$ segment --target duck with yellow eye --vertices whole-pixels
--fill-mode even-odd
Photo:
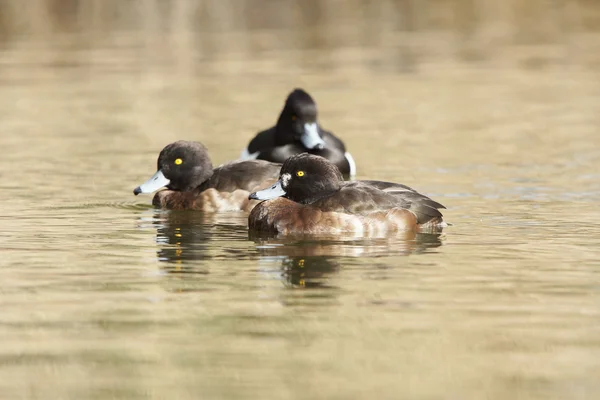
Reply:
[[[248,200],[248,194],[253,191],[270,185],[277,180],[280,164],[259,160],[238,161],[228,163],[216,168],[212,165],[206,149],[200,142],[178,141],[168,145],[160,152],[157,163],[157,172],[146,182],[134,189],[134,194],[149,193],[165,188],[154,195],[153,205],[160,208],[181,210],[190,209],[209,211],[251,210],[257,202]]]
[[[248,198],[256,200],[265,200],[253,209],[249,216],[248,222],[250,230],[278,234],[333,234],[348,233],[369,236],[384,236],[391,232],[414,232],[435,233],[447,226],[440,211],[444,206],[411,188],[401,184],[373,180],[348,182],[344,180],[338,168],[332,163],[321,157],[303,153],[289,158],[282,166],[278,181],[270,188],[252,193]]]
[[[317,105],[312,97],[305,91],[301,89],[295,89],[288,96],[275,126],[260,132],[251,140],[247,148],[242,151],[241,159],[259,159],[281,163],[291,156],[305,152],[326,158],[337,166],[345,177],[354,177],[356,173],[356,165],[352,156],[346,149],[344,142],[332,133],[323,129],[318,121]]]

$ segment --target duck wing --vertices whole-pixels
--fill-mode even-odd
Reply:
[[[279,177],[279,173],[281,168],[281,164],[260,160],[247,160],[245,161],[236,161],[225,164],[214,169],[213,174],[207,181],[203,183],[199,189],[202,191],[211,188],[224,192],[232,192],[239,189],[251,192],[263,189],[275,183]]]
[[[439,209],[445,208],[443,205],[407,186],[390,182],[374,181],[356,181],[345,183],[340,190],[331,195],[316,201],[314,205],[325,211],[335,211],[361,215],[365,215],[375,211],[386,211],[396,207],[411,211],[417,218],[418,224],[423,224],[435,220],[441,220],[443,216]]]
[[[390,182],[383,181],[369,180],[363,180],[357,181],[351,183],[357,183],[360,185],[367,185],[384,191],[389,193],[402,192],[410,191],[411,192],[416,192],[416,190],[408,186],[402,184]]]

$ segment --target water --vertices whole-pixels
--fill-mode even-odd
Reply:
[[[317,398],[530,399],[591,399],[600,396],[600,184],[599,97],[597,34],[586,31],[549,44],[507,45],[501,55],[483,45],[467,61],[445,53],[454,33],[415,31],[407,49],[391,52],[385,27],[364,47],[343,36],[359,17],[345,15],[339,33],[326,18],[318,21],[305,36],[280,28],[236,30],[218,26],[198,35],[187,25],[164,33],[159,15],[151,14],[140,27],[124,18],[115,29],[106,15],[91,25],[65,31],[42,26],[6,28],[0,52],[0,181],[2,212],[0,219],[0,397],[41,399],[248,398],[307,399]],[[335,237],[285,239],[248,236],[244,213],[215,214],[168,212],[151,209],[151,197],[134,197],[131,190],[153,173],[159,149],[177,139],[200,140],[207,146],[215,165],[237,157],[255,132],[274,123],[288,91],[297,86],[306,88],[318,101],[322,124],[344,138],[358,163],[358,176],[406,183],[446,205],[445,218],[453,224],[440,236],[424,235],[380,239]],[[320,42],[322,26],[337,34],[332,42]]]

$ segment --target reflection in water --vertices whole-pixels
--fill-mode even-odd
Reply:
[[[160,262],[166,263],[163,267],[166,272],[189,273],[208,273],[203,264],[198,262],[222,258],[233,259],[247,257],[245,253],[232,246],[222,249],[215,245],[214,240],[237,240],[244,239],[246,235],[246,228],[241,222],[245,221],[245,214],[239,213],[210,214],[201,212],[153,210],[153,225],[156,229],[157,257]]]
[[[308,257],[287,257],[282,260],[282,275],[284,282],[294,287],[311,288],[320,288],[327,287],[327,276],[337,271],[340,267],[340,263],[335,257],[317,256],[310,256]]]
[[[168,271],[179,272],[186,272],[207,273],[200,270],[191,268],[185,265],[185,261],[196,260],[204,260],[210,258],[210,248],[208,242],[211,236],[210,230],[206,225],[206,217],[204,213],[186,212],[161,212],[157,210],[156,218],[154,222],[157,230],[156,241],[158,246],[157,255],[159,261],[169,263],[164,269]]]
[[[442,245],[441,234],[416,234],[412,232],[407,232],[402,236],[397,236],[381,239],[361,239],[337,237],[321,237],[317,239],[313,237],[290,239],[289,237],[276,239],[264,235],[251,232],[249,237],[256,243],[256,247],[263,261],[281,263],[282,277],[285,283],[295,287],[311,288],[318,287],[327,287],[327,276],[338,271],[343,265],[343,257],[381,257],[397,255],[406,255],[423,253]]]
[[[221,213],[213,214],[200,212],[152,210],[152,226],[156,229],[157,257],[166,273],[176,273],[208,274],[207,261],[220,259],[239,260],[254,258],[254,253],[246,247],[237,248],[231,242],[245,242],[249,239],[254,242],[260,261],[272,265],[275,261],[285,283],[295,287],[326,287],[327,276],[339,270],[343,264],[343,258],[376,257],[417,254],[426,252],[442,245],[443,234],[416,234],[409,231],[398,237],[358,239],[350,237],[324,236],[274,238],[260,233],[248,232],[245,224],[246,218],[244,213]]]
[[[328,256],[356,257],[390,255],[406,255],[423,252],[431,248],[441,246],[444,233],[430,234],[406,232],[385,238],[362,238],[338,236],[296,236],[274,237],[265,234],[254,232],[249,232],[249,238],[256,243],[260,253],[266,256]]]

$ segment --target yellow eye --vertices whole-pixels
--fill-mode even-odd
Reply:
[[[291,118],[292,120],[293,121],[294,121],[298,118],[294,115],[293,114]]]
[[[303,177],[305,175],[304,171],[297,171],[296,175],[299,177]]]
[[[178,158],[173,162],[177,165],[181,165],[183,162],[184,161],[180,158]]]

